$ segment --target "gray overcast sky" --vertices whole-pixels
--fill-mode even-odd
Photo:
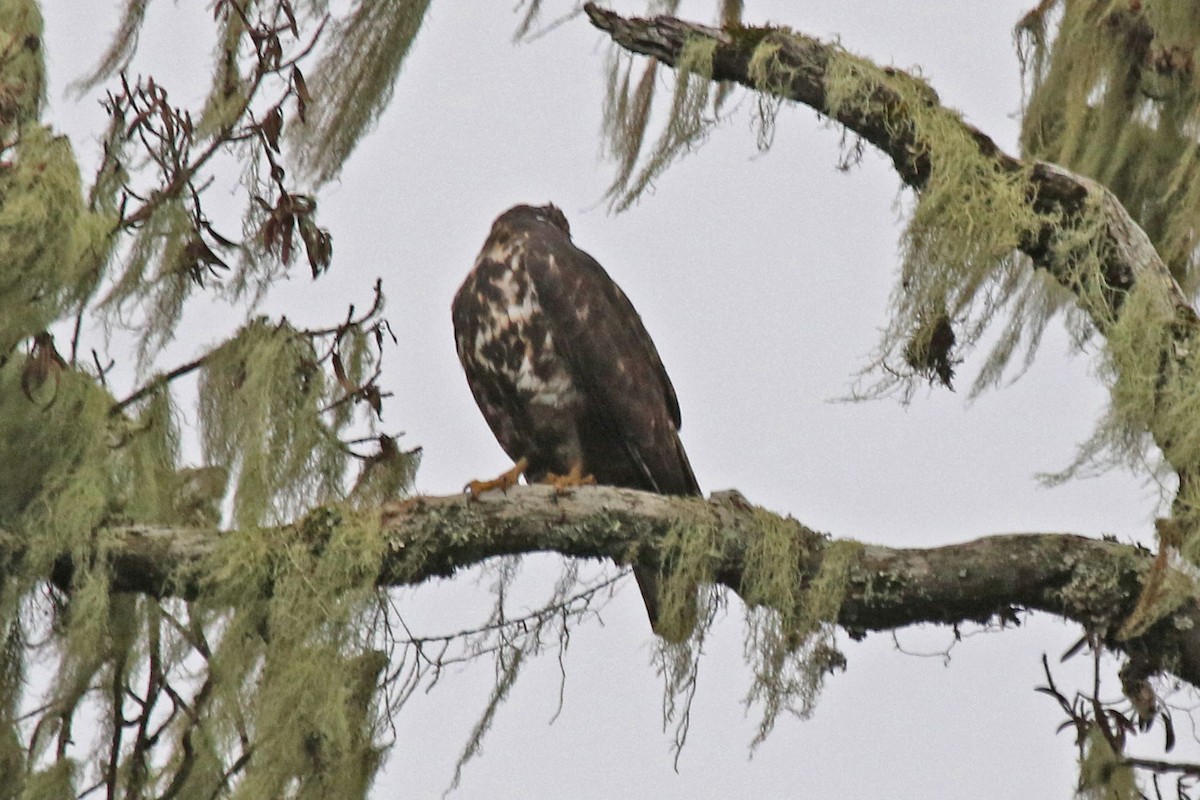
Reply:
[[[638,307],[674,381],[683,410],[683,439],[705,491],[736,487],[752,500],[835,535],[890,545],[929,546],[1011,531],[1066,531],[1149,542],[1159,490],[1120,473],[1051,490],[1039,488],[1033,474],[1066,466],[1089,433],[1106,397],[1081,356],[1071,356],[1060,325],[1047,336],[1039,361],[1019,383],[967,405],[962,393],[922,392],[907,410],[893,401],[836,404],[877,342],[897,257],[898,219],[906,199],[886,161],[872,152],[848,175],[836,171],[840,134],[803,106],[784,108],[771,152],[755,151],[750,96],[699,152],[676,164],[632,211],[614,218],[600,202],[612,169],[600,156],[599,134],[606,42],[581,16],[532,44],[513,46],[514,4],[436,1],[397,86],[394,103],[343,174],[321,197],[321,220],[335,235],[334,269],[316,285],[300,275],[271,296],[265,309],[305,322],[337,318],[382,275],[400,345],[387,353],[385,421],[426,452],[417,487],[430,494],[454,493],[470,478],[494,475],[509,465],[471,399],[453,350],[448,306],[496,215],[516,202],[555,202],[567,212],[576,243],[602,262]],[[850,670],[830,678],[812,720],[783,719],[773,736],[749,759],[757,711],[742,712],[749,676],[741,661],[741,617],[736,602],[710,643],[687,746],[676,774],[660,719],[660,684],[650,664],[652,639],[631,580],[597,624],[575,632],[566,661],[565,708],[553,726],[559,673],[552,657],[529,668],[463,779],[457,798],[557,797],[1070,797],[1075,773],[1071,736],[1053,733],[1061,718],[1053,701],[1035,693],[1043,651],[1054,660],[1079,635],[1076,629],[1045,618],[999,634],[973,636],[953,649],[951,662],[901,653],[887,635],[843,644]],[[799,2],[747,0],[746,18],[828,37],[877,62],[921,69],[946,101],[1014,153],[1020,88],[1010,29],[1031,2],[990,0]],[[483,664],[449,676],[396,720],[397,741],[375,796],[438,798],[492,681]],[[116,19],[116,8],[53,1],[46,6],[53,123],[70,133],[83,160],[94,158],[101,121],[93,98],[68,103],[62,87],[92,65]],[[195,101],[207,69],[209,8],[155,3],[137,69],[158,75],[181,103]],[[480,595],[469,575],[402,596],[403,607],[424,631],[452,629]],[[238,322],[198,308],[162,363],[186,361]],[[949,630],[901,631],[905,650],[933,653],[950,645]],[[538,587],[557,572],[556,561],[531,558],[525,572]],[[1085,686],[1086,658],[1061,666],[1060,680]],[[714,11],[707,0],[684,2],[681,16],[708,21]],[[545,0],[549,18],[570,7],[564,0]],[[622,12],[641,11],[638,0],[611,4]]]

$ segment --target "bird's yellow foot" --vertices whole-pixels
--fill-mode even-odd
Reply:
[[[596,485],[596,478],[592,475],[583,475],[582,464],[574,464],[567,475],[560,475],[548,472],[542,482],[553,486],[558,495],[568,494],[570,489],[588,485]]]
[[[527,459],[522,458],[510,469],[494,479],[485,481],[472,480],[464,487],[464,491],[473,499],[477,498],[480,494],[494,489],[498,489],[505,492],[511,487],[517,484],[520,477],[528,465]]]

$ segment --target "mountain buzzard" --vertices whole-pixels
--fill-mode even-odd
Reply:
[[[573,244],[565,215],[556,207],[519,205],[498,216],[472,270],[453,300],[452,311],[457,351],[476,401],[503,450],[518,464],[497,481],[471,483],[472,492],[512,485],[522,471],[529,482],[552,482],[560,486],[590,482],[673,495],[700,495],[700,490],[679,437],[680,411],[676,395],[651,338],[629,299],[596,261]],[[657,623],[656,574],[634,567],[652,625]]]

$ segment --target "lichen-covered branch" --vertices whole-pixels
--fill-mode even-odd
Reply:
[[[1110,190],[1090,179],[1050,163],[1021,160],[1003,152],[990,138],[940,103],[937,93],[922,78],[854,56],[839,46],[785,28],[705,27],[670,17],[626,18],[587,2],[585,9],[592,23],[627,51],[652,57],[697,78],[688,54],[704,49],[705,78],[741,84],[765,95],[809,105],[890,156],[900,180],[918,192],[918,202],[905,236],[906,253],[884,350],[900,351],[908,365],[948,383],[958,356],[950,351],[975,342],[1001,304],[1016,297],[1014,315],[1029,315],[1008,324],[979,381],[995,384],[1023,325],[1031,327],[1030,342],[1036,342],[1055,300],[1027,300],[1028,276],[1009,256],[1018,249],[1075,296],[1076,305],[1107,342],[1100,373],[1112,384],[1113,406],[1080,459],[1107,451],[1111,463],[1134,463],[1144,456],[1148,432],[1181,479],[1175,516],[1189,521],[1184,554],[1200,557],[1200,493],[1192,476],[1200,473],[1200,440],[1196,435],[1200,341],[1200,319],[1144,231]]]
[[[359,513],[325,508],[290,528],[254,532],[255,536],[299,537],[317,552],[337,529],[378,527],[383,537],[377,581],[380,585],[413,584],[457,571],[496,556],[552,550],[568,557],[632,561],[658,569],[673,530],[704,528],[711,549],[713,580],[737,592],[743,592],[748,556],[767,525],[789,531],[797,558],[792,577],[798,587],[808,587],[820,572],[832,540],[790,518],[782,518],[740,502],[671,498],[630,490],[590,486],[562,496],[547,487],[536,486],[489,493],[474,501],[461,496],[424,497]],[[1052,613],[1078,622],[1116,648],[1135,653],[1200,687],[1200,610],[1191,581],[1170,572],[1178,588],[1164,594],[1155,624],[1135,639],[1122,640],[1118,631],[1133,611],[1152,560],[1146,550],[1069,534],[1027,534],[994,535],[963,544],[921,550],[864,545],[852,551],[840,608],[831,617],[854,636],[921,623],[951,624],[1008,617],[1023,609]],[[102,531],[114,589],[152,594],[196,596],[210,560],[223,541],[243,534],[202,529],[133,526]],[[21,545],[10,536],[0,538],[0,563],[20,563]],[[62,586],[71,585],[72,563],[64,556],[54,578]]]
[[[676,67],[687,44],[699,38],[714,41],[711,80],[730,81],[809,106],[830,117],[891,157],[900,180],[914,189],[922,189],[929,178],[931,157],[927,141],[918,140],[911,96],[885,84],[876,84],[868,100],[849,104],[835,102],[828,83],[831,72],[847,60],[861,62],[838,46],[785,28],[713,28],[662,15],[650,19],[626,18],[588,2],[584,7],[591,21],[623,48]],[[1090,202],[1104,202],[1106,267],[1105,276],[1113,293],[1110,319],[1118,314],[1120,293],[1129,291],[1137,280],[1151,280],[1163,285],[1177,305],[1190,311],[1186,300],[1143,232],[1115,198],[1097,183],[1049,163],[1028,164],[1002,151],[988,135],[960,120],[961,127],[976,143],[979,151],[1004,172],[1017,172],[1030,167],[1030,203],[1039,211],[1054,211],[1054,222],[1082,217]],[[1021,248],[1041,265],[1054,269],[1045,245],[1058,231],[1043,230],[1021,243]],[[919,79],[892,68],[880,68],[888,76],[896,76],[911,87],[918,87],[924,102],[938,105],[938,94]],[[766,42],[771,48],[771,59],[763,59],[759,48]],[[1098,327],[1104,328],[1106,319],[1098,319]]]

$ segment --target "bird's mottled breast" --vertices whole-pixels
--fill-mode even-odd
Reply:
[[[523,237],[509,237],[506,242],[489,240],[455,299],[455,331],[458,353],[464,363],[483,371],[532,402],[560,406],[577,403],[581,396],[574,384],[568,366],[559,350],[538,299],[537,287],[523,263],[524,254]]]

